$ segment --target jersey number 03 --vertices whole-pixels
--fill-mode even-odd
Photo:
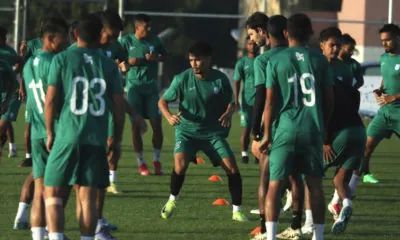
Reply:
[[[71,112],[77,115],[82,115],[87,113],[88,109],[91,115],[96,116],[100,116],[104,115],[105,111],[105,104],[104,95],[106,91],[106,83],[104,79],[98,78],[94,78],[89,81],[89,80],[84,77],[79,76],[72,79],[72,91],[70,105]],[[95,99],[94,103],[89,103],[89,86],[91,90],[98,86],[99,92],[92,95]],[[78,92],[77,89],[78,84],[82,85],[82,90]],[[77,101],[81,102],[81,106],[77,106]],[[91,97],[93,92],[90,91]],[[78,96],[79,93],[82,96]]]

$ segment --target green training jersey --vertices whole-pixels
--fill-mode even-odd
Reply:
[[[348,58],[350,59],[344,59],[342,60],[350,70],[351,71],[354,78],[352,87],[353,86],[356,84],[358,84],[359,81],[363,81],[363,75],[360,63],[356,60],[352,58]]]
[[[266,70],[269,59],[276,54],[281,51],[287,48],[285,47],[278,46],[270,49],[257,57],[256,58],[254,62],[254,67],[255,87],[256,87],[260,85],[265,85],[266,81]]]
[[[0,89],[1,99],[2,103],[5,99],[5,98],[7,95],[8,86],[14,82],[12,81],[17,81],[16,79],[16,75],[9,63],[5,61],[0,59]]]
[[[160,39],[156,35],[151,35],[144,39],[138,39],[132,34],[124,36],[120,39],[120,43],[125,50],[127,54],[128,58],[145,58],[145,55],[151,52],[157,54],[165,55],[166,51]],[[152,91],[158,87],[157,75],[158,73],[158,63],[145,61],[140,65],[131,67],[126,76],[127,82],[127,88],[133,87],[137,87],[144,91]]]
[[[48,85],[54,86],[58,89],[61,109],[60,108],[59,126],[56,132],[56,137],[61,136],[57,141],[68,143],[74,143],[101,146],[105,146],[108,134],[108,117],[112,107],[111,98],[113,94],[119,94],[123,92],[122,85],[122,81],[117,66],[114,61],[106,57],[100,49],[76,48],[62,52],[55,56],[50,67],[50,72],[48,78]]]
[[[0,48],[0,60],[2,60],[6,62],[12,67],[18,62],[19,57],[15,50],[11,47],[7,45],[3,46],[5,47]]]
[[[349,65],[340,60],[336,59],[334,60],[332,60],[332,62],[330,64],[334,78],[335,81],[339,81],[346,85],[347,86],[352,87],[355,76],[354,76],[352,71],[351,70],[348,66]]]
[[[233,79],[236,81],[242,81],[241,102],[242,104],[246,103],[248,105],[253,106],[254,104],[256,89],[255,90],[254,73],[254,58],[250,58],[246,56],[245,56],[241,58],[240,58],[236,64],[235,67]]]
[[[388,53],[384,53],[386,54],[381,55],[380,59],[381,73],[383,80],[383,89],[386,94],[391,95],[395,95],[400,93],[400,55],[391,55]],[[396,101],[392,103],[388,105],[391,105],[400,106],[400,101]]]
[[[119,42],[118,41],[114,41],[109,47],[105,48],[100,48],[107,57],[114,60],[119,60],[120,62],[127,61],[127,58],[126,53]],[[77,42],[75,42],[68,47],[68,50],[75,49],[77,49]]]
[[[275,111],[274,115],[277,122],[277,132],[281,130],[285,131],[319,133],[322,138],[323,128],[322,95],[322,89],[333,86],[333,76],[327,60],[323,55],[303,47],[292,47],[282,51],[271,59],[267,68],[267,80],[266,87],[275,89],[275,101],[274,105]]]
[[[176,126],[176,131],[190,137],[197,139],[210,139],[217,136],[226,138],[229,133],[229,128],[225,128],[221,126],[221,122],[218,120],[225,111],[230,103],[233,103],[233,93],[230,82],[226,75],[219,71],[211,69],[206,79],[201,80],[196,77],[192,69],[187,70],[175,76],[175,77],[167,91],[164,94],[163,98],[168,102],[179,100],[179,110],[181,113],[180,120],[180,124]]]
[[[31,56],[35,56],[37,53],[41,52],[43,47],[43,43],[42,39],[38,37],[39,38],[37,38],[27,41],[27,46],[26,51],[24,55],[24,60],[27,61]]]
[[[26,110],[31,117],[31,139],[41,139],[47,137],[46,128],[44,114],[44,109],[45,93],[47,89],[47,79],[49,72],[51,63],[54,56],[53,52],[39,52],[33,57],[29,58],[24,67],[23,72],[23,77],[25,80],[25,85],[27,92],[27,104]]]

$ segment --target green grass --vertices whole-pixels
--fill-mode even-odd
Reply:
[[[120,162],[118,177],[119,186],[126,192],[121,196],[108,195],[106,199],[104,214],[109,221],[118,225],[119,229],[114,235],[119,239],[222,239],[249,239],[249,232],[259,224],[258,216],[248,214],[250,221],[245,223],[231,222],[231,207],[214,207],[210,204],[217,198],[224,198],[230,201],[227,185],[227,179],[220,168],[214,168],[208,163],[197,166],[191,165],[187,173],[186,179],[175,214],[170,220],[161,220],[160,211],[169,196],[169,175],[173,163],[172,152],[174,144],[173,128],[164,121],[164,131],[165,135],[162,161],[167,174],[163,176],[140,177],[137,172],[137,165],[130,141],[130,132],[128,124],[125,130],[123,150],[123,156]],[[379,146],[372,159],[372,170],[383,183],[375,185],[360,184],[354,204],[354,214],[345,235],[337,236],[326,234],[326,239],[371,240],[390,239],[400,239],[400,206],[399,193],[400,151],[398,138],[385,141]],[[3,158],[0,168],[0,239],[30,239],[30,231],[12,231],[12,226],[17,209],[21,186],[30,169],[21,169],[17,167],[21,157],[25,154],[23,146],[23,134],[24,128],[22,108],[18,121],[14,126],[19,157],[15,159]],[[243,179],[244,190],[243,201],[243,207],[246,213],[257,206],[258,165],[253,164],[245,165],[239,164]],[[73,239],[79,239],[79,230],[74,211],[75,203],[73,193],[66,209],[66,235]],[[239,142],[241,130],[237,114],[234,119],[229,141],[238,159],[240,159],[240,147]],[[151,165],[152,151],[150,135],[148,132],[145,136],[145,158]],[[325,180],[326,199],[330,199],[332,191],[332,171],[329,171]],[[291,214],[286,213],[281,216],[280,225],[281,230],[289,224]],[[213,174],[219,174],[223,179],[222,183],[208,182],[208,177]],[[332,223],[331,216],[327,214],[326,223],[326,232],[329,232]]]

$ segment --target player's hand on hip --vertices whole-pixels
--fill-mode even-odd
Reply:
[[[52,148],[54,141],[54,135],[52,134],[48,134],[47,137],[46,147],[48,152],[50,152]]]
[[[119,69],[120,69],[122,73],[126,73],[129,69],[129,65],[124,61],[119,63],[118,62]]]
[[[378,98],[380,98],[380,102],[377,103],[380,105],[384,105],[394,102],[396,99],[396,97],[392,95],[384,94],[383,94]]]
[[[229,127],[231,125],[231,121],[233,112],[231,111],[227,111],[223,113],[219,119],[220,123],[221,121],[221,126],[224,127]]]
[[[331,145],[326,144],[328,145],[323,145],[324,156],[323,154],[324,160],[325,162],[329,163],[333,162],[336,157],[336,155],[331,146]]]
[[[25,54],[27,47],[27,43],[24,39],[22,42],[21,40],[21,44],[19,50],[20,56],[26,55]]]
[[[269,154],[271,147],[272,143],[271,145],[271,140],[268,138],[264,138],[264,140],[259,143],[259,150],[261,154]]]
[[[180,122],[180,118],[181,112],[177,113],[179,114],[171,114],[167,119],[170,125],[175,126],[179,124]]]

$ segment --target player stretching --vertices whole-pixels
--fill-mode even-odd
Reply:
[[[272,57],[267,68],[267,98],[264,113],[264,122],[265,128],[264,139],[260,146],[260,151],[266,152],[270,150],[270,181],[266,200],[267,230],[267,240],[275,240],[280,209],[280,196],[289,175],[295,173],[303,173],[311,193],[311,201],[315,223],[314,240],[323,240],[325,209],[325,201],[322,186],[323,168],[322,164],[324,132],[324,126],[327,126],[332,110],[332,102],[333,98],[332,87],[333,78],[327,61],[322,55],[307,48],[307,43],[313,31],[310,19],[305,14],[295,14],[288,19],[287,32],[289,48]],[[272,135],[272,124],[274,120],[278,121],[274,135]]]
[[[44,115],[44,107],[45,93],[47,85],[47,78],[50,68],[51,62],[55,54],[63,50],[67,44],[68,25],[65,20],[56,18],[48,20],[42,29],[43,45],[42,51],[31,58],[26,63],[24,67],[23,74],[25,81],[27,92],[27,111],[31,117],[31,135],[33,168],[35,187],[34,197],[31,210],[31,222],[32,240],[39,240],[44,239],[46,223],[45,214],[45,208],[43,198],[43,192],[44,188],[43,183],[45,168],[49,153],[46,148],[46,129]]]
[[[154,151],[153,164],[155,175],[163,175],[160,160],[160,156],[163,140],[163,136],[161,120],[161,116],[157,104],[159,97],[159,93],[157,76],[158,70],[158,64],[163,58],[166,52],[160,40],[157,36],[151,34],[151,20],[148,15],[138,14],[135,18],[134,24],[135,26],[135,33],[123,37],[120,41],[127,52],[129,60],[130,69],[126,75],[127,83],[127,89],[128,103],[132,106],[134,110],[144,118],[149,119],[153,131],[152,142]],[[134,119],[131,118],[132,128],[132,140],[138,163],[138,170],[141,176],[148,176],[149,172],[143,156],[143,146],[142,133],[138,124],[134,124]]]
[[[65,51],[54,57],[48,78],[48,87],[46,97],[45,106],[47,137],[47,149],[51,150],[46,167],[44,180],[46,212],[50,240],[63,240],[64,222],[64,212],[61,198],[68,194],[68,190],[73,183],[79,185],[78,194],[80,207],[76,208],[80,210],[79,217],[81,240],[93,240],[97,221],[95,201],[97,190],[107,187],[109,183],[106,147],[108,128],[108,114],[112,109],[114,114],[114,139],[109,149],[120,148],[124,118],[122,81],[117,66],[114,61],[106,57],[98,48],[102,26],[101,20],[96,15],[87,15],[80,20],[76,30],[78,37],[77,48]],[[58,129],[54,128],[55,116],[60,113]]]
[[[158,104],[163,115],[175,129],[174,168],[171,175],[171,185],[169,201],[166,203],[161,212],[161,217],[165,219],[171,217],[176,206],[177,200],[185,178],[185,173],[191,159],[193,159],[198,151],[203,151],[212,162],[215,167],[221,165],[227,174],[229,189],[232,198],[233,212],[232,220],[241,222],[247,220],[240,208],[242,200],[242,179],[235,161],[234,155],[226,139],[229,133],[232,115],[235,109],[233,102],[233,92],[228,78],[222,73],[216,70],[211,69],[212,49],[210,45],[206,43],[200,42],[193,45],[189,50],[189,59],[191,68],[175,76],[170,86],[161,99]],[[179,113],[171,113],[168,107],[168,103],[179,100]]]
[[[385,24],[379,31],[381,41],[386,53],[380,56],[380,60],[382,80],[381,87],[375,90],[374,94],[378,103],[381,107],[376,115],[373,119],[368,127],[367,132],[366,150],[360,171],[364,176],[363,181],[371,183],[379,183],[370,172],[369,165],[370,158],[376,147],[384,138],[390,138],[394,132],[398,137],[400,134],[400,122],[399,111],[398,109],[400,105],[400,68],[400,28],[394,24]]]
[[[235,66],[234,76],[233,77],[235,81],[234,89],[235,103],[236,107],[240,106],[240,119],[241,125],[243,129],[241,137],[242,163],[246,164],[249,162],[248,151],[252,121],[253,108],[255,95],[254,78],[254,59],[258,54],[258,50],[256,44],[248,37],[246,40],[246,48],[247,56],[244,56],[238,60]],[[239,103],[239,94],[242,97]]]

